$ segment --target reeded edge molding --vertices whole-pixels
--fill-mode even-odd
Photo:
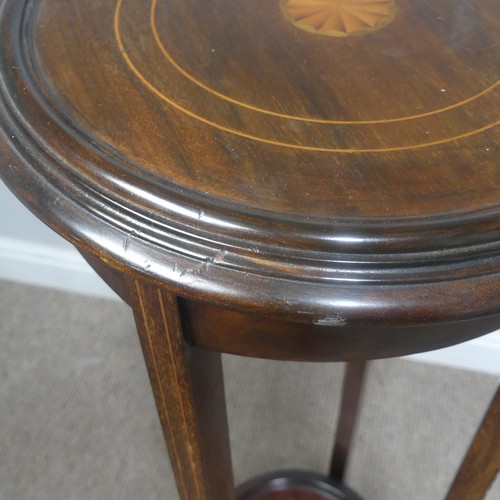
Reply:
[[[243,241],[246,248],[247,239],[258,244],[263,242],[299,250],[308,250],[349,255],[381,253],[381,255],[413,252],[410,261],[420,260],[418,254],[428,252],[444,252],[451,260],[491,252],[491,248],[478,248],[480,244],[500,246],[500,205],[484,210],[431,217],[377,218],[347,218],[302,217],[239,206],[171,184],[149,171],[145,176],[140,176],[141,166],[133,163],[106,144],[87,134],[81,124],[74,122],[49,93],[33,55],[35,51],[31,44],[31,30],[18,29],[24,42],[22,52],[17,54],[25,79],[17,84],[31,91],[30,101],[14,111],[21,116],[24,108],[31,114],[36,105],[40,114],[36,130],[41,130],[44,124],[50,122],[50,127],[45,127],[46,135],[54,135],[55,130],[71,144],[71,148],[78,148],[79,160],[75,162],[73,151],[61,151],[62,139],[52,145],[26,121],[22,125],[44,149],[54,151],[56,164],[64,160],[68,174],[83,179],[90,190],[112,196],[119,205],[132,206],[130,193],[134,194],[133,209],[140,208],[147,218],[152,212],[159,217],[168,213],[170,219],[192,227],[195,234],[200,226],[207,227],[209,235],[218,234]],[[98,162],[105,167],[96,173],[94,166]],[[136,179],[148,187],[141,191]],[[449,239],[443,239],[443,230],[449,231]],[[26,5],[34,5],[33,0],[27,0]],[[77,171],[71,163],[79,163]],[[478,235],[482,235],[482,241],[478,242]],[[165,193],[170,195],[165,201]],[[60,148],[56,153],[55,146]]]
[[[51,227],[81,249],[97,256],[113,267],[131,272],[137,277],[147,278],[169,288],[173,293],[196,300],[208,301],[236,309],[269,315],[275,317],[293,317],[298,321],[340,326],[379,325],[395,322],[401,325],[417,325],[424,321],[428,324],[446,322],[451,316],[457,320],[494,316],[500,310],[500,296],[491,293],[492,283],[499,281],[499,275],[481,277],[447,283],[440,282],[419,286],[378,286],[368,287],[364,284],[342,284],[314,283],[281,279],[231,269],[214,263],[171,251],[140,238],[130,237],[130,232],[104,218],[96,220],[96,214],[80,205],[70,193],[58,191],[41,175],[30,170],[30,159],[12,156],[12,163],[3,179],[22,201]],[[45,207],[24,191],[21,174],[27,172],[38,183],[40,199],[57,201]],[[485,297],[483,301],[469,301],[471,288]],[[425,315],[422,314],[422,300],[426,301]],[[128,244],[124,250],[125,240]]]
[[[36,130],[41,130],[48,119],[52,122],[45,135],[53,135],[55,129],[64,136],[74,150],[78,149],[80,158],[78,171],[72,166],[74,151],[62,151],[61,139],[55,146],[60,147],[54,161],[68,160],[64,168],[71,174],[81,177],[81,172],[86,172],[84,179],[90,189],[113,196],[118,204],[130,205],[130,193],[134,193],[134,208],[141,208],[146,215],[153,213],[159,217],[169,213],[169,220],[177,220],[184,225],[200,227],[200,218],[211,236],[215,232],[223,236],[234,237],[247,243],[247,239],[258,244],[263,242],[303,250],[313,249],[320,252],[338,253],[342,255],[371,254],[384,250],[381,254],[412,252],[411,261],[419,260],[418,253],[443,251],[452,259],[483,252],[477,245],[477,234],[483,234],[485,243],[496,243],[500,233],[499,215],[500,206],[484,211],[445,216],[421,218],[413,217],[395,219],[379,218],[328,219],[320,217],[306,219],[244,207],[240,207],[170,184],[148,172],[146,179],[137,174],[141,167],[130,162],[93,137],[87,136],[80,125],[73,123],[49,94],[33,58],[22,59],[23,54],[18,54],[33,97],[25,106],[31,114],[35,106],[41,111]],[[35,53],[29,45],[30,34],[29,30],[21,36],[26,41],[24,52]],[[96,162],[103,163],[105,173],[98,177],[93,166]],[[40,147],[47,149],[53,147],[38,134],[41,139]],[[450,231],[450,240],[443,240],[442,230]],[[139,190],[137,180],[148,186],[146,190]],[[85,166],[85,160],[90,160],[90,166]],[[31,124],[25,123],[25,128],[29,129]],[[127,179],[123,175],[123,171],[127,171]],[[170,194],[165,201],[165,193]]]
[[[37,80],[32,79],[22,52],[29,48],[29,40],[20,33],[24,4],[8,0],[1,6],[0,33],[0,64],[4,73],[0,88],[0,112],[4,154],[11,160],[2,173],[5,181],[23,202],[51,227],[85,251],[105,258],[113,267],[134,269],[137,274],[166,283],[177,294],[276,315],[293,314],[300,319],[327,322],[338,315],[346,322],[384,322],[390,319],[409,324],[426,321],[445,321],[448,317],[469,318],[495,314],[500,310],[500,298],[487,291],[500,277],[500,220],[498,208],[451,217],[395,220],[340,220],[326,224],[323,219],[305,221],[291,217],[274,218],[274,214],[240,209],[174,186],[151,181],[146,190],[140,191],[132,174],[129,181],[123,181],[124,164],[117,158],[110,158],[98,146],[90,143],[50,107],[49,97],[41,95]],[[464,311],[463,305],[468,285],[484,290],[485,300]],[[422,299],[427,303],[428,318],[418,317]],[[32,179],[27,190],[22,176]],[[451,282],[441,283],[444,271]],[[478,234],[483,238],[479,244],[472,244]],[[442,230],[450,231],[447,239],[442,238]],[[29,123],[23,114],[27,109],[31,118]],[[240,285],[236,291],[233,286],[236,279]]]

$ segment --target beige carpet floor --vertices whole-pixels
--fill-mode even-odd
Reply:
[[[0,500],[178,500],[130,310],[123,304],[0,281]],[[368,500],[441,500],[498,383],[495,377],[401,360],[372,362],[347,483]],[[327,467],[340,389],[342,370],[340,365],[283,363],[226,356],[224,362],[234,467],[238,483],[261,472],[291,467],[325,471]],[[487,498],[500,500],[500,486],[498,478]]]

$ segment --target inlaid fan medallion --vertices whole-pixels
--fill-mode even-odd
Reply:
[[[314,33],[329,36],[342,36],[366,34],[384,27],[392,21],[396,12],[395,0],[281,0],[281,8],[286,18],[299,28]]]

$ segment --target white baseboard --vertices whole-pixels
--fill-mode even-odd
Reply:
[[[73,247],[63,248],[48,245],[44,245],[33,242],[0,237],[0,279],[15,281],[31,285],[47,287],[65,291],[106,298],[119,298],[108,286],[93,270]]]
[[[434,351],[408,356],[405,358],[422,362],[441,365],[455,368],[481,372],[490,374],[500,376],[500,330],[481,337],[461,344],[450,347]]]
[[[19,240],[0,237],[0,279],[10,280],[27,284],[52,288],[61,290],[106,298],[118,299],[117,295],[109,288],[84,260],[76,250],[71,247],[66,249]],[[488,335],[453,347],[406,357],[418,361],[500,375],[500,330]]]

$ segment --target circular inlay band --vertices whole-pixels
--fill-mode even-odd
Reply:
[[[429,116],[451,110],[464,105],[477,99],[494,89],[500,86],[500,80],[498,80],[490,86],[462,101],[456,102],[444,107],[432,110],[394,118],[355,120],[346,120],[324,119],[280,113],[252,105],[235,99],[212,88],[201,81],[189,72],[180,64],[175,59],[162,41],[158,29],[156,19],[156,12],[159,0],[151,0],[150,21],[152,33],[156,43],[167,60],[178,72],[204,90],[218,97],[236,105],[271,116],[313,123],[328,124],[335,124],[356,125],[360,124],[371,125],[412,120]],[[332,0],[321,0],[329,2]]]
[[[476,111],[487,99],[489,109],[494,110],[500,96],[498,80],[473,96],[441,108],[398,118],[371,120],[343,120],[311,118],[278,113],[239,101],[211,88],[185,70],[171,55],[160,39],[155,16],[158,0],[151,0],[149,15],[151,33],[143,32],[158,48],[168,65],[160,69],[169,79],[159,84],[158,76],[142,70],[141,61],[134,50],[130,52],[126,49],[136,44],[127,31],[122,32],[120,17],[122,7],[130,0],[117,0],[114,20],[115,38],[127,65],[147,88],[164,102],[193,119],[222,131],[266,144],[307,151],[339,153],[372,153],[413,150],[447,143],[475,135],[495,127],[500,121],[491,113],[483,114]],[[235,114],[227,113],[223,116],[212,106],[203,108],[204,99],[195,100],[194,93],[224,100],[224,110],[235,106]],[[272,135],[263,136],[258,124],[267,119],[272,123]],[[238,119],[232,117],[242,112],[250,119],[245,121],[245,125]],[[429,135],[428,129],[439,130],[439,135]],[[401,134],[401,124],[403,120],[406,124]],[[431,126],[437,119],[440,126]],[[292,119],[297,125],[289,126]]]

